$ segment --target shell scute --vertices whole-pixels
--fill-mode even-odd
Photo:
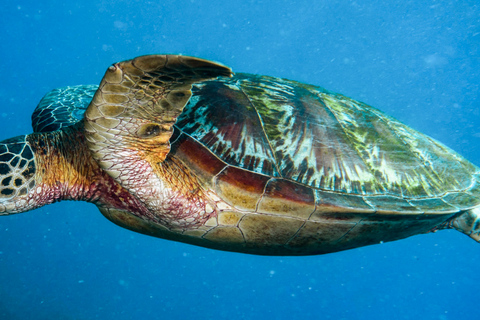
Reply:
[[[471,195],[464,192],[451,192],[444,196],[443,200],[449,204],[463,210],[471,208],[476,205],[478,204],[478,196]]]
[[[320,253],[337,251],[343,246],[337,242],[343,237],[356,225],[357,221],[342,221],[341,223],[337,223],[332,227],[332,221],[307,221],[297,234],[288,242],[288,246],[294,250],[298,250],[300,252],[306,247],[316,247],[320,250],[314,253]],[[318,245],[322,243],[322,247]],[[319,251],[323,248],[324,251]]]
[[[211,230],[204,235],[203,238],[214,242],[221,243],[226,246],[230,245],[241,244],[245,243],[243,236],[239,228],[235,227],[226,226],[222,226]]]
[[[216,184],[215,192],[218,196],[229,204],[241,210],[256,211],[257,204],[261,198],[267,183],[270,177],[256,174],[246,170],[234,167],[228,167],[215,177]]]
[[[307,220],[315,210],[315,199],[313,190],[311,188],[283,179],[270,179],[267,184],[263,195],[258,205],[257,212],[262,213],[276,214],[296,217]]]
[[[282,247],[286,245],[290,239],[292,239],[305,222],[301,220],[276,216],[260,215],[253,215],[247,215],[240,221],[239,226],[245,239],[246,245],[250,247],[256,247],[268,250],[268,248]]]
[[[220,225],[229,226],[237,226],[239,222],[243,216],[241,213],[233,211],[223,211],[219,213],[218,218],[218,222]]]
[[[185,134],[180,133],[177,129],[174,134],[170,153],[176,157],[180,158],[183,162],[202,182],[206,189],[213,189],[213,178],[225,168],[226,164],[210,151],[198,142]]]
[[[229,86],[222,81],[214,81],[196,86],[192,89],[193,96],[183,113],[179,117],[176,125],[179,129],[198,141],[224,161],[231,165],[236,166],[255,172],[272,176],[279,176],[272,150],[266,137],[256,109],[251,104],[248,98],[239,87],[236,87],[235,82],[228,82]]]
[[[424,199],[409,200],[410,203],[426,214],[431,213],[439,212],[450,213],[454,213],[460,210],[456,207],[451,205],[442,200],[442,198],[428,198]]]
[[[326,213],[356,213],[354,212],[363,213],[374,213],[375,209],[365,201],[363,197],[359,195],[340,194],[318,190],[315,190],[316,196],[316,210],[312,215],[310,219],[313,220],[319,220],[324,219]]]
[[[381,214],[389,214],[399,212],[403,214],[422,214],[423,212],[418,208],[411,204],[406,200],[402,198],[385,195],[385,196],[381,195],[377,196],[364,197],[365,201],[375,208],[376,213]]]

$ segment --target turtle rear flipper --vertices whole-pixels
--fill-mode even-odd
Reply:
[[[14,138],[8,139],[0,142],[0,215],[23,212],[37,207],[32,201],[28,201],[31,197],[31,193],[35,186],[35,162],[33,152],[27,140],[27,136],[19,136]]]
[[[464,212],[453,219],[449,226],[467,235],[476,241],[480,243],[480,208],[477,207]]]

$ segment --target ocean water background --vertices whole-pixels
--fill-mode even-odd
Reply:
[[[477,1],[272,1],[227,1],[211,0],[167,1],[17,1],[5,0],[0,5],[0,135],[1,139],[31,132],[30,115],[41,97],[51,89],[68,85],[99,83],[107,67],[114,62],[152,53],[182,53],[222,62],[236,71],[273,75],[323,86],[372,105],[448,145],[480,166],[480,7]],[[303,257],[262,257],[215,251],[140,235],[118,227],[105,219],[93,205],[79,202],[62,202],[23,214],[0,217],[0,319],[290,319],[478,319],[478,298],[480,245],[454,230],[412,237],[406,240],[321,256]]]

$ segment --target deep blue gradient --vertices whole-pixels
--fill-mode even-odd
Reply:
[[[68,85],[99,83],[107,67],[114,62],[150,53],[179,53],[220,61],[237,71],[273,75],[323,86],[375,106],[415,128],[445,143],[480,166],[480,7],[477,1],[438,1],[432,0],[398,1],[277,1],[272,0],[108,1],[19,1],[3,0],[0,6],[0,139],[31,132],[30,115],[41,97],[51,89]],[[478,300],[480,244],[455,231],[445,231],[329,255],[308,257],[261,257],[215,251],[149,237],[125,230],[107,221],[93,205],[79,202],[62,202],[23,214],[0,217],[0,319],[268,319],[404,319],[443,320],[479,318]]]

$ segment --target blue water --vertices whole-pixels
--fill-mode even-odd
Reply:
[[[317,84],[373,105],[452,147],[476,164],[480,166],[480,8],[477,1],[330,1],[227,1],[223,0],[159,1],[18,1],[4,0],[0,6],[0,135],[1,139],[31,132],[30,115],[40,98],[51,89],[68,85],[98,83],[110,63],[149,53],[180,53],[219,61],[239,72],[261,73]],[[478,298],[480,245],[455,230],[417,236],[405,240],[322,256],[304,257],[261,257],[215,251],[149,237],[125,230],[107,221],[92,204],[63,202],[30,212],[0,218],[0,319],[388,319],[479,319]]]

